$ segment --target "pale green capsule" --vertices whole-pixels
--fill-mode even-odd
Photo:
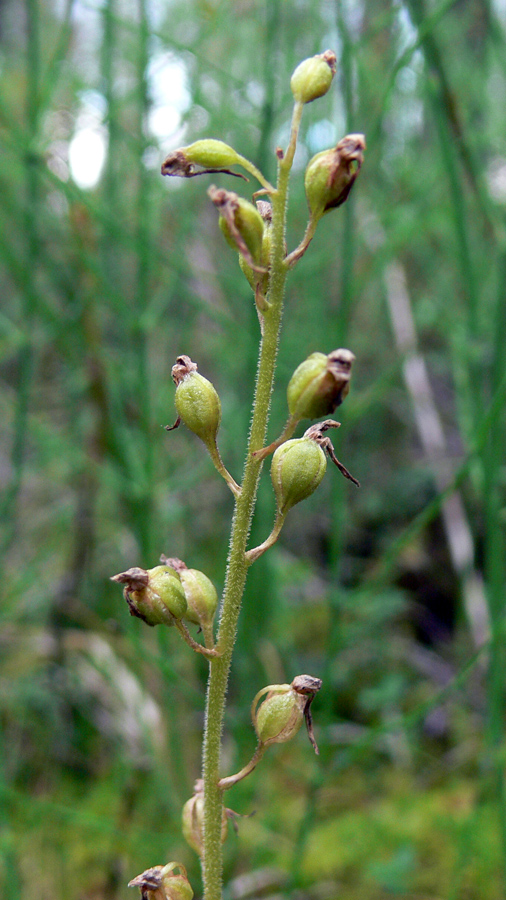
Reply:
[[[295,505],[310,496],[317,488],[321,482],[326,471],[327,463],[325,454],[321,447],[313,440],[302,438],[285,441],[274,453],[271,466],[271,477],[278,507],[278,513],[283,515]]]
[[[310,160],[305,173],[305,190],[309,208],[313,217],[319,217],[331,209],[339,206],[346,201],[362,165],[365,147],[365,140],[362,134],[351,134],[342,139],[335,148],[318,153]]]
[[[306,418],[314,419],[329,415],[343,402],[349,391],[352,363],[355,357],[351,351],[340,348],[327,355],[317,352],[312,354],[298,366],[288,384],[287,393],[288,408],[291,416],[299,421]]]
[[[273,690],[269,691],[254,716],[254,725],[259,741],[266,745],[287,742],[298,732],[303,722],[304,714],[305,698],[295,692],[289,684],[273,686]]]
[[[131,615],[141,618],[146,624],[153,626],[161,624],[172,625],[175,619],[180,619],[185,615],[187,608],[187,602],[182,583],[178,574],[171,566],[161,565],[149,570],[135,567],[112,577],[113,581],[124,585],[124,596],[127,601]]]
[[[177,385],[175,396],[175,404],[177,412],[183,423],[207,445],[215,443],[221,419],[221,403],[217,392],[211,382],[195,370],[189,372],[183,376]]]
[[[242,238],[254,261],[259,262],[262,255],[262,244],[264,232],[264,222],[256,207],[244,198],[234,195],[237,199],[233,213],[233,220],[235,227]],[[229,223],[224,216],[220,214],[219,225],[221,230],[230,246],[237,250],[238,246],[233,234]]]
[[[198,570],[185,568],[180,571],[180,577],[185,593],[188,606],[185,617],[188,621],[200,626],[212,624],[218,605],[218,595],[215,587],[209,578],[202,572]]]
[[[308,103],[326,94],[330,87],[336,71],[336,57],[332,50],[303,60],[294,71],[291,78],[290,85],[294,98],[297,102]]]
[[[190,162],[205,168],[222,168],[240,164],[241,158],[234,149],[222,141],[214,139],[201,139],[181,149],[181,151]]]

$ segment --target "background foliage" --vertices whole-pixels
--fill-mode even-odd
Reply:
[[[259,327],[248,287],[220,233],[201,178],[178,185],[158,175],[167,151],[204,135],[226,140],[274,177],[275,147],[285,142],[291,111],[289,75],[301,58],[335,47],[341,64],[330,95],[306,109],[291,195],[289,246],[299,242],[307,217],[302,181],[306,160],[352,130],[365,132],[369,150],[350,203],[323,219],[312,247],[291,278],[271,423],[272,438],[285,420],[285,386],[294,368],[310,352],[348,346],[357,356],[352,391],[342,410],[336,452],[363,484],[359,492],[330,470],[319,492],[291,513],[279,544],[251,569],[236,655],[225,745],[229,772],[243,765],[254,747],[248,707],[258,688],[307,671],[324,679],[324,688],[314,705],[321,755],[317,760],[302,738],[270,752],[258,773],[231,791],[230,804],[247,817],[227,844],[227,897],[455,900],[493,900],[506,894],[506,801],[504,787],[505,394],[506,8],[499,0],[99,0],[3,0],[0,10],[1,227],[0,406],[2,509],[2,582],[0,684],[0,879],[4,894],[54,900],[128,897],[126,882],[144,868],[174,858],[186,863],[198,896],[198,864],[180,836],[180,810],[198,773],[206,666],[169,632],[149,631],[130,618],[108,576],[132,565],[155,566],[160,553],[181,557],[222,585],[232,498],[189,432],[164,433],[174,416],[170,370],[177,354],[188,353],[220,391],[224,410],[220,449],[229,469],[240,477],[254,376]],[[270,531],[274,504],[266,470],[251,545]],[[97,184],[80,188],[79,138],[87,156],[107,149]],[[221,175],[215,183],[251,193]]]

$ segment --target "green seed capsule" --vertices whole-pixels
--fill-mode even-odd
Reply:
[[[204,795],[203,791],[197,791],[184,805],[182,815],[182,827],[183,835],[188,844],[193,848],[200,857],[203,857],[204,845]],[[223,808],[222,813],[221,842],[224,843],[227,837],[228,831],[228,826],[226,810]]]
[[[175,403],[178,415],[187,427],[193,432],[208,446],[215,446],[217,434],[221,419],[221,405],[219,397],[213,385],[197,371],[197,367],[188,356],[182,356],[177,359],[176,365],[172,369],[172,376],[176,386]]]
[[[334,149],[323,151],[315,155],[309,163],[305,175],[305,192],[312,217],[319,217],[331,209],[339,206],[346,201],[362,165],[365,147],[365,140],[362,134],[351,134],[342,139]]]
[[[215,439],[221,419],[221,403],[213,384],[197,372],[191,374],[181,382],[176,391],[175,400],[176,409],[186,426],[192,431],[205,443]]]
[[[341,348],[328,355],[317,352],[312,354],[298,366],[288,384],[287,393],[288,406],[291,416],[299,421],[306,418],[314,419],[331,414],[343,401],[349,392],[349,387],[352,363],[355,357],[351,351]]]
[[[204,800],[203,793],[197,793],[184,804],[182,814],[182,830],[184,838],[200,857],[202,857],[204,848],[203,839],[204,813]]]
[[[253,723],[258,739],[267,746],[271,744],[287,742],[299,731],[304,717],[305,699],[294,691],[289,684],[272,686],[253,718]]]
[[[172,862],[164,866],[156,866],[147,870],[129,882],[128,886],[140,888],[142,900],[179,900],[192,900],[194,893],[192,889],[184,866],[176,862]],[[179,874],[176,874],[175,869],[179,869]]]
[[[178,573],[171,566],[161,565],[149,570],[136,567],[114,576],[111,580],[124,585],[124,596],[127,601],[131,615],[141,618],[147,625],[154,626],[160,624],[173,625],[175,619],[180,619],[185,615],[187,608],[186,596]]]
[[[313,700],[322,685],[322,681],[314,676],[300,675],[295,677],[291,684],[270,685],[258,692],[253,701],[251,712],[253,724],[260,742],[265,745],[289,741],[299,730],[303,720],[305,720],[308,736],[316,752],[319,752],[314,736],[310,708]],[[259,700],[266,695],[261,705],[258,707]]]
[[[203,572],[193,569],[189,569],[183,561],[178,558],[168,557],[163,554],[160,558],[161,563],[174,569],[181,580],[188,606],[184,617],[189,621],[204,628],[212,624],[218,604],[218,594],[212,582]]]
[[[162,603],[176,619],[181,619],[187,613],[187,602],[184,589],[181,578],[175,570],[168,566],[160,565],[148,571],[149,580],[148,584],[148,588],[161,598]]]
[[[183,586],[188,606],[185,616],[186,619],[194,624],[202,626],[212,624],[218,604],[218,595],[216,589],[210,579],[202,571],[187,568],[180,571],[181,582]]]
[[[183,148],[182,151],[187,159],[191,162],[204,168],[222,168],[236,165],[241,163],[241,158],[234,149],[222,141],[213,139],[203,139],[195,142]]]
[[[171,152],[164,161],[161,168],[161,172],[163,176],[191,177],[208,172],[224,171],[230,174],[236,174],[228,171],[230,166],[242,164],[243,161],[233,148],[221,141],[212,139],[204,139]]]
[[[264,222],[256,207],[248,201],[237,195],[232,195],[235,199],[232,205],[227,208],[231,213],[233,223],[255,262],[260,262],[262,254],[262,242],[264,231]],[[219,224],[221,230],[230,246],[237,251],[238,245],[229,221],[224,215],[220,215]],[[227,192],[230,196],[232,192]]]
[[[252,268],[248,264],[244,258],[240,253],[239,256],[239,265],[249,284],[253,291],[255,291],[259,275],[254,272]]]
[[[259,201],[256,206],[261,214],[264,225],[259,263],[262,268],[268,271],[270,264],[270,258],[272,243],[272,211],[270,205],[264,201]],[[269,272],[261,273],[255,272],[241,254],[239,254],[239,264],[242,271],[254,292],[258,284],[263,295],[267,294],[269,282]],[[262,215],[262,210],[266,211]]]
[[[291,76],[290,86],[295,100],[302,103],[308,103],[326,94],[330,87],[336,71],[336,57],[332,50],[307,59],[299,64]]]
[[[313,440],[304,437],[287,441],[277,448],[273,456],[271,468],[271,477],[276,497],[279,515],[285,515],[288,510],[298,503],[311,495],[317,488],[322,480],[326,470],[327,464],[325,453],[319,445]]]

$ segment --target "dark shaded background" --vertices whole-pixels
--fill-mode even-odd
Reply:
[[[242,767],[254,748],[248,705],[260,687],[308,671],[325,684],[313,707],[321,756],[317,759],[303,737],[270,752],[257,773],[230,793],[229,804],[246,815],[226,846],[226,898],[492,900],[505,896],[506,812],[504,793],[505,378],[506,6],[498,0],[362,0],[213,0],[3,1],[0,7],[0,263],[0,477],[2,488],[0,680],[0,882],[5,896],[63,900],[129,897],[126,882],[146,867],[172,859],[184,861],[199,897],[199,864],[181,837],[179,816],[199,769],[206,668],[174,635],[132,620],[110,575],[132,565],[153,566],[162,552],[203,570],[222,588],[232,501],[197,439],[187,431],[163,432],[175,418],[170,370],[177,354],[188,353],[220,392],[224,412],[219,444],[228,468],[240,478],[260,334],[250,290],[220,232],[206,193],[210,177],[179,183],[159,177],[160,162],[170,149],[204,136],[224,139],[275,178],[275,147],[286,142],[291,112],[290,73],[302,58],[333,47],[340,65],[329,95],[306,108],[291,189],[288,243],[299,242],[307,220],[302,174],[309,158],[353,130],[367,134],[366,161],[349,203],[323,219],[311,248],[290,278],[270,432],[275,438],[286,418],[285,387],[294,368],[312,351],[348,347],[357,355],[351,394],[342,408],[335,451],[363,484],[359,492],[330,468],[318,492],[291,512],[279,543],[250,572],[230,690],[225,749],[227,772]],[[266,468],[251,543],[263,541],[272,526],[273,498]],[[88,130],[85,157],[105,148],[105,163],[94,186],[83,187],[76,153]],[[215,183],[250,195],[256,186],[213,175]]]

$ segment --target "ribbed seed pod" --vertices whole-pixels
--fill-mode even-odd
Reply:
[[[174,861],[164,866],[155,866],[145,871],[129,882],[128,886],[140,888],[141,893],[141,900],[192,900],[194,894],[187,876],[186,868],[181,864]],[[179,873],[175,873],[175,869],[179,869]]]
[[[180,619],[185,616],[187,609],[187,603],[183,584],[177,572],[169,566],[164,565],[160,565],[148,570],[148,588],[158,595],[163,603],[175,618]]]
[[[232,216],[220,215],[219,224],[221,230],[230,246],[234,249],[238,250],[238,243],[233,229],[233,225],[241,237],[255,262],[260,262],[262,251],[262,242],[264,230],[264,222],[256,207],[248,201],[238,195],[234,195]],[[227,192],[230,196],[232,192]]]
[[[277,502],[278,514],[283,515],[295,505],[310,496],[317,488],[322,480],[326,470],[327,462],[325,454],[321,447],[313,440],[304,437],[285,441],[274,453],[271,466],[271,478]]]
[[[291,77],[290,86],[295,100],[304,104],[311,102],[327,93],[330,87],[336,71],[336,56],[334,52],[329,50],[322,54],[316,55],[301,62],[294,71]]]
[[[211,581],[203,572],[193,569],[183,569],[180,573],[181,580],[185,593],[188,606],[185,617],[188,621],[201,626],[212,624],[218,605],[218,595],[216,589]]]
[[[183,835],[188,844],[193,848],[200,857],[203,857],[204,845],[204,795],[203,790],[195,793],[184,805],[182,815],[182,827]],[[223,808],[222,815],[221,842],[224,843],[227,837],[228,831],[228,822],[225,808]]]
[[[185,425],[203,441],[208,446],[215,446],[217,434],[221,419],[221,403],[218,395],[213,385],[197,371],[197,365],[187,356],[179,356],[172,370],[172,376],[176,385],[175,404],[178,415]]]
[[[352,363],[355,358],[352,352],[344,348],[340,348],[327,355],[317,352],[312,354],[298,366],[288,384],[287,393],[288,406],[291,416],[299,421],[306,418],[314,419],[330,414],[343,402],[349,391]]]
[[[191,162],[204,168],[219,167],[225,167],[240,164],[241,158],[233,148],[221,140],[211,139],[201,139],[181,149],[187,159]]]
[[[272,211],[270,205],[264,201],[258,201],[257,206],[264,222],[264,226],[259,263],[263,269],[268,270],[270,263],[270,258],[272,242]],[[269,281],[269,275],[268,271],[261,273],[255,272],[241,254],[239,254],[239,264],[242,271],[254,291],[256,290],[257,284],[260,284],[260,288],[263,295],[267,293]],[[266,210],[268,208],[269,212],[262,214],[262,210]]]
[[[136,566],[111,578],[114,582],[124,584],[124,595],[129,607],[131,615],[141,618],[147,625],[154,626],[159,624],[172,625],[176,619],[180,619],[185,615],[187,608],[186,596],[178,573],[172,567],[161,565],[147,571]]]
[[[201,571],[188,568],[184,562],[178,558],[167,557],[163,554],[160,558],[162,563],[174,569],[180,577],[188,605],[185,615],[185,619],[200,626],[204,629],[212,624],[218,604],[218,595],[216,589],[210,579]]]
[[[222,170],[228,171],[230,166],[241,165],[243,161],[233,148],[221,141],[213,139],[203,139],[171,152],[164,161],[161,168],[162,175],[184,177],[188,178],[207,172],[214,172]]]
[[[254,716],[253,722],[258,739],[267,746],[274,743],[281,743],[289,741],[299,730],[303,720],[304,701],[302,697],[294,692],[289,684],[273,685]]]
[[[331,209],[339,206],[346,201],[360,170],[363,161],[365,146],[365,140],[363,134],[350,134],[343,138],[334,149],[323,151],[315,155],[308,164],[305,175],[305,186],[306,196],[312,217],[317,218]]]
[[[269,685],[257,693],[252,704],[252,721],[260,743],[266,746],[276,743],[283,743],[289,741],[299,730],[305,719],[309,737],[317,753],[318,752],[312,728],[312,723],[310,707],[316,693],[320,690],[322,683],[320,679],[307,675],[301,675],[294,678],[291,684]],[[266,695],[260,706],[258,706],[259,700]]]

